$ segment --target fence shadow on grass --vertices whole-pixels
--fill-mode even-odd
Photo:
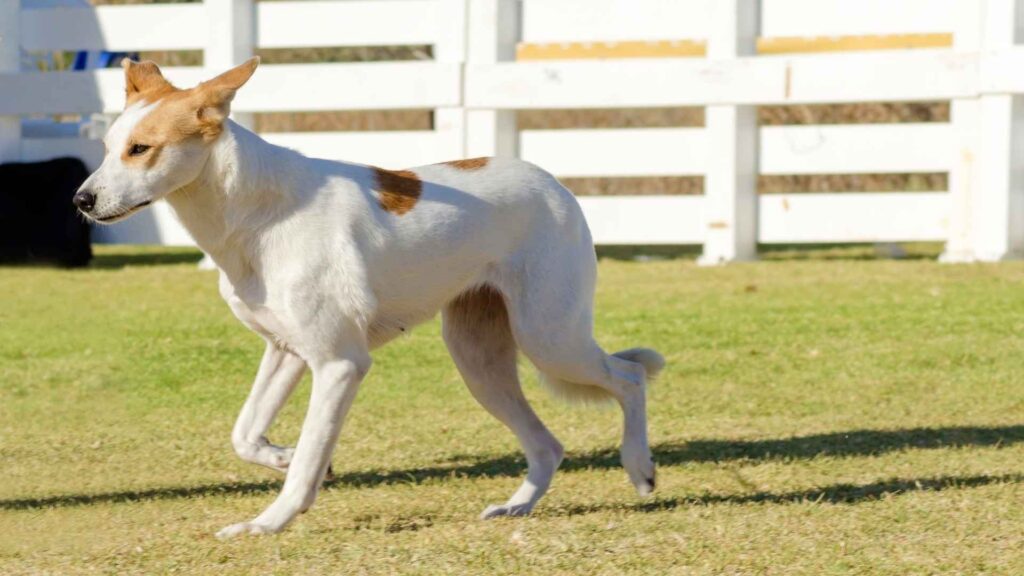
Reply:
[[[814,489],[777,493],[764,491],[742,494],[706,494],[692,497],[662,498],[631,504],[612,504],[576,505],[558,508],[542,514],[546,516],[572,516],[612,510],[617,510],[647,513],[672,510],[680,507],[725,504],[747,504],[758,503],[781,504],[816,503],[841,504],[854,504],[914,492],[935,492],[949,489],[982,487],[987,485],[1024,482],[1024,474],[1004,474],[998,475],[947,476],[912,479],[897,478],[865,484],[838,484]]]
[[[779,439],[737,440],[702,439],[676,443],[664,443],[653,447],[655,460],[659,466],[672,466],[693,463],[721,462],[746,460],[753,461],[804,459],[831,457],[874,456],[890,452],[913,449],[937,449],[941,448],[1001,446],[1024,442],[1024,425],[991,427],[974,426],[885,430],[861,430],[810,435]],[[443,476],[454,474],[473,476],[490,476],[519,474],[525,472],[525,460],[517,454],[473,461],[473,456],[454,457],[452,461],[471,462],[455,468],[444,468]],[[617,447],[578,454],[569,454],[560,470],[603,469],[619,467],[619,455]],[[416,476],[417,471],[393,472],[398,478],[403,474]],[[432,474],[422,479],[439,477]],[[421,474],[432,469],[420,469]]]
[[[1024,425],[1017,426],[921,428],[894,430],[861,430],[775,439],[737,441],[727,440],[695,440],[679,443],[666,443],[654,447],[655,459],[661,467],[705,462],[791,460],[831,457],[872,456],[900,450],[1004,446],[1024,441]],[[1024,481],[1024,476],[983,476],[893,480],[860,486],[841,484],[817,490],[791,493],[762,493],[659,500],[636,505],[637,510],[695,503],[739,503],[759,501],[781,503],[814,500],[833,502],[853,502],[874,498],[884,493],[919,490],[939,490],[956,486],[972,486],[992,483]],[[526,464],[520,453],[493,457],[458,456],[443,465],[394,470],[369,470],[344,473],[326,483],[326,487],[368,487],[391,484],[411,483],[416,484],[435,479],[461,478],[517,477],[525,474]],[[281,481],[243,482],[90,494],[61,495],[49,497],[0,500],[0,510],[32,509],[225,495],[259,494],[279,491]],[[617,468],[620,464],[616,448],[569,455],[561,467],[562,471]]]

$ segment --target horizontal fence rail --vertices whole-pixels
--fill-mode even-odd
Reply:
[[[904,173],[948,172],[951,168],[954,147],[952,128],[947,124],[922,124],[791,126],[764,127],[759,130],[760,172],[767,175]],[[707,132],[701,128],[636,128],[631,129],[527,130],[520,133],[521,156],[562,176],[573,177],[660,176],[700,175],[707,171]]]
[[[440,14],[435,3],[421,0],[348,1],[259,2],[256,6],[256,45],[265,48],[356,46],[433,45],[438,39]]]
[[[387,62],[348,64],[283,64],[262,66],[232,104],[233,110],[240,112],[265,112],[428,108],[459,105],[461,68],[455,64],[428,62]],[[119,112],[124,106],[124,76],[120,68],[87,72],[36,72],[0,75],[0,114]],[[210,75],[203,68],[166,68],[163,73],[171,82],[180,86],[193,86]]]
[[[938,100],[978,96],[984,92],[1002,93],[1015,82],[1003,77],[1009,55],[986,56],[933,50],[802,56],[764,56],[731,60],[675,59],[612,61],[511,62],[494,65],[467,65],[465,103],[468,108],[498,109],[592,108],[687,106],[726,104],[756,105]]]
[[[203,1],[198,3],[56,8],[24,2],[0,5],[0,159],[29,161],[76,155],[94,169],[102,159],[103,143],[63,130],[20,130],[23,116],[118,113],[124,104],[122,71],[42,72],[20,69],[20,50],[202,51],[203,67],[167,67],[164,74],[177,85],[189,87],[260,50],[414,46],[420,61],[265,63],[232,105],[238,121],[252,127],[254,113],[417,109],[434,111],[432,129],[371,132],[274,132],[263,137],[311,156],[401,168],[478,155],[517,155],[565,178],[703,178],[704,194],[579,197],[598,244],[704,244],[703,263],[718,263],[752,256],[758,243],[945,241],[947,261],[998,259],[1024,255],[1024,73],[1024,48],[1019,45],[1024,19],[1018,0],[432,0]],[[951,121],[926,123],[757,126],[757,106],[919,101],[951,103]],[[516,112],[523,110],[657,108],[703,106],[705,125],[688,127],[517,129]],[[948,176],[949,190],[877,192],[757,194],[757,176],[921,174]],[[96,234],[102,242],[192,243],[164,204]]]
[[[101,6],[93,8],[74,8],[70,7],[22,10],[20,17],[21,44],[25,50],[107,50],[116,51],[201,49],[205,45],[208,33],[204,7],[200,4],[168,4],[137,6]]]

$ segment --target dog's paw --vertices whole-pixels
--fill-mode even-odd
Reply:
[[[291,447],[282,447],[270,445],[260,448],[263,452],[262,456],[268,467],[276,469],[282,472],[286,472],[294,455],[295,449]]]
[[[649,451],[645,450],[628,450],[624,449],[622,453],[622,463],[628,475],[638,494],[642,497],[648,496],[654,492],[656,484],[656,467]]]
[[[216,533],[217,538],[223,540],[231,539],[240,535],[258,535],[271,534],[278,531],[268,526],[253,522],[241,522],[225,527]]]
[[[501,517],[512,517],[529,515],[532,509],[529,505],[524,504],[520,505],[491,505],[487,506],[480,516],[480,519],[484,520]]]
[[[644,497],[648,497],[654,492],[656,485],[656,477],[654,472],[652,471],[650,477],[646,478],[642,481],[635,483],[635,488],[639,496]]]

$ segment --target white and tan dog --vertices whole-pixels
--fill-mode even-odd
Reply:
[[[634,349],[607,355],[594,340],[592,308],[596,270],[593,243],[578,202],[554,177],[530,164],[515,159],[479,158],[398,171],[310,158],[270,144],[228,119],[231,98],[256,70],[256,58],[192,89],[180,90],[167,83],[156,64],[126,62],[126,108],[105,137],[106,157],[75,196],[75,205],[92,220],[106,224],[120,220],[164,197],[198,244],[220,268],[220,292],[238,318],[268,342],[259,370],[232,434],[233,447],[243,459],[288,473],[279,497],[255,519],[223,528],[220,537],[277,532],[312,505],[330,462],[342,422],[371,363],[370,351],[442,311],[444,341],[475,399],[517,435],[528,461],[527,478],[506,503],[485,508],[482,517],[528,514],[547,489],[563,457],[563,448],[524,399],[517,373],[517,350],[524,352],[554,390],[571,399],[615,399],[625,413],[621,460],[640,495],[654,489],[655,470],[647,440],[646,381],[663,367],[663,357],[649,349]],[[309,408],[295,449],[270,444],[264,434],[308,365],[314,375]]]

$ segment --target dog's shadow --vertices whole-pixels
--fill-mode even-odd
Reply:
[[[1000,447],[1024,441],[1024,426],[956,427],[891,430],[862,430],[776,439],[737,441],[715,439],[662,444],[654,447],[655,459],[660,466],[676,466],[688,463],[809,459],[820,457],[874,456],[894,451],[962,447]],[[832,503],[852,503],[876,499],[888,493],[945,489],[1024,481],[1024,474],[949,476],[889,480],[860,485],[838,484],[810,490],[778,493],[764,492],[657,499],[625,507],[640,512],[666,510],[690,504],[743,503],[757,502],[782,503],[821,501]],[[326,483],[324,487],[366,487],[405,483],[418,484],[429,480],[456,477],[476,478],[517,477],[525,474],[526,462],[519,453],[493,457],[456,456],[443,465],[396,470],[370,470],[344,473]],[[74,494],[45,497],[0,500],[0,510],[19,510],[225,495],[246,495],[273,492],[280,489],[281,481],[239,482],[90,494]],[[620,466],[617,448],[570,455],[560,469],[567,471],[616,468]],[[582,514],[609,508],[624,508],[620,505],[605,506],[595,505],[555,509],[544,514]]]

